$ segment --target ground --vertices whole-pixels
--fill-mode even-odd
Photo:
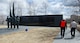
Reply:
[[[64,43],[80,43],[80,25],[78,25],[77,29],[75,31],[75,37],[74,38],[70,38],[72,37],[71,34],[71,28],[69,27],[68,26],[65,32],[64,38],[61,38],[60,31],[59,34],[55,37],[55,41],[54,39],[53,43],[61,43],[59,42]]]
[[[7,28],[7,26],[5,25],[0,25],[0,28]]]
[[[29,25],[30,30],[29,28],[28,31],[22,30],[24,31],[12,32],[14,33],[0,35],[0,43],[52,43],[54,39],[55,36],[56,38],[56,36],[59,32],[59,30],[60,32],[59,27],[31,27],[31,29]],[[1,28],[6,27],[8,26],[6,26],[2,25],[4,26],[1,25],[0,24]]]

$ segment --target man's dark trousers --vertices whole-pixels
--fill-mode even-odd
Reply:
[[[75,29],[77,28],[71,28],[71,36],[74,37],[75,37]]]
[[[61,27],[61,36],[64,37],[65,31],[65,27]]]

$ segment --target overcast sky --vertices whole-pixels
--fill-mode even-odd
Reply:
[[[73,7],[75,8],[71,7],[68,6],[73,6],[80,5],[78,2],[79,1],[73,0],[14,0],[15,3],[16,14],[18,14],[17,9],[20,8],[22,9],[22,15],[30,15],[28,14],[29,10],[28,12],[29,8],[29,4],[34,5],[33,7],[35,8],[37,16],[38,15],[44,15],[44,7],[43,6],[45,2],[47,5],[47,13],[50,14],[63,14],[64,18],[69,18],[71,14],[75,14],[72,12],[79,10],[78,6],[77,8]],[[0,0],[0,15],[9,15],[9,4],[10,6],[13,1],[13,0]],[[33,8],[32,7],[32,9],[33,9]]]

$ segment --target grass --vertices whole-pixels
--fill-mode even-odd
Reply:
[[[36,29],[36,26],[33,30],[33,28],[28,30],[29,31],[22,31],[16,32],[9,34],[4,35],[6,34],[3,35],[0,35],[0,43],[52,43],[54,39],[54,37],[58,34],[59,30],[59,28],[55,27],[37,27]]]

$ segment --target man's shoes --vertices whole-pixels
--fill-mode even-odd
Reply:
[[[64,36],[61,36],[61,38],[64,38]]]
[[[71,38],[73,39],[75,37],[74,34]]]

